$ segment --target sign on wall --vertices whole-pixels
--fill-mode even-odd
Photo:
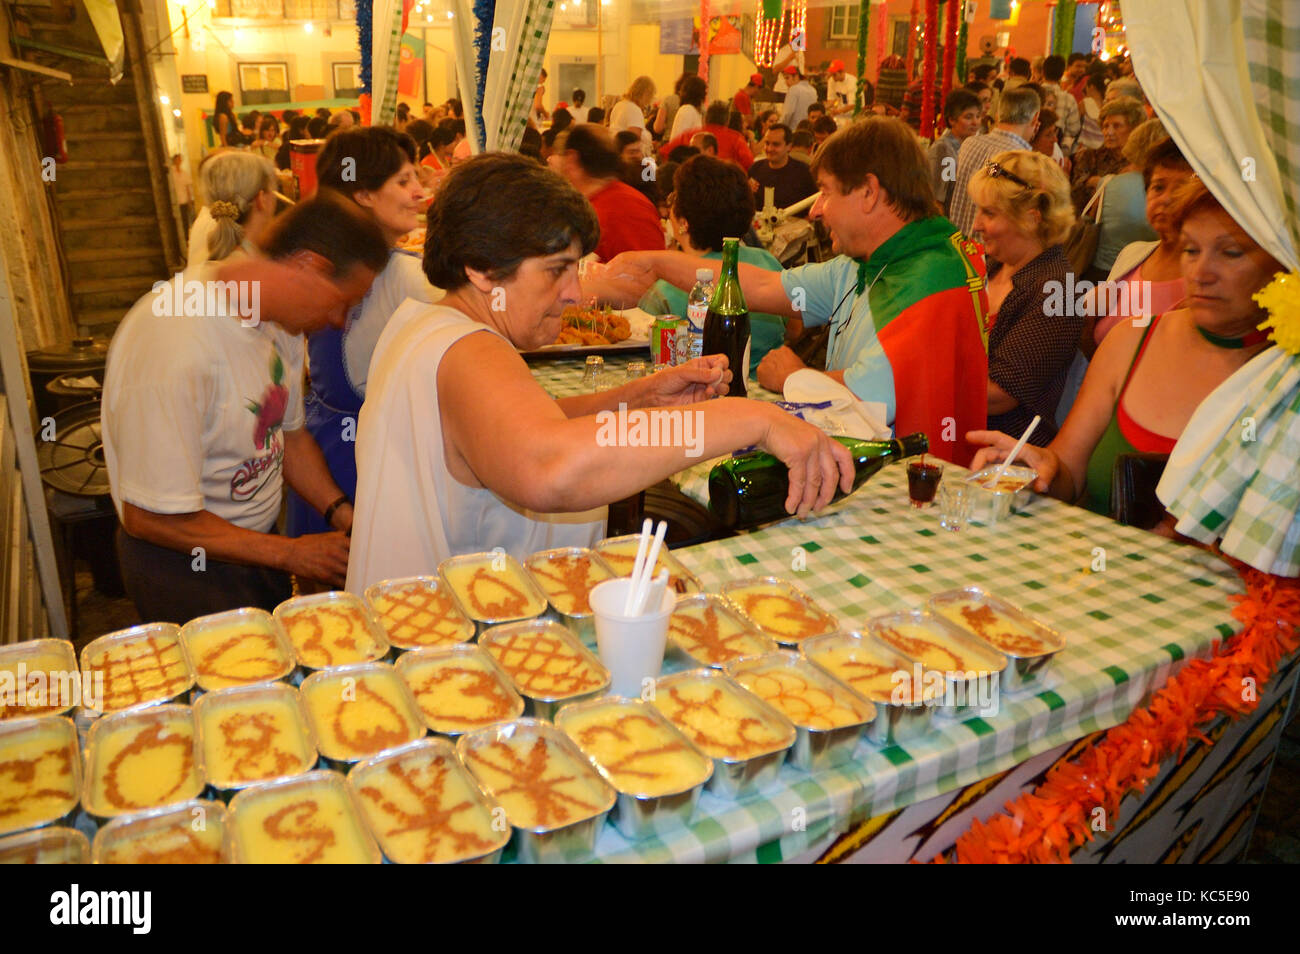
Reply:
[[[208,78],[206,74],[181,74],[182,92],[187,93],[209,93]]]

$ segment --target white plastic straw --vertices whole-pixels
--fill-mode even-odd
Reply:
[[[1021,451],[1041,420],[1040,414],[1035,416],[1014,447],[1009,456],[1000,464],[998,468],[986,483],[984,487],[989,488],[996,487],[998,481],[1002,476],[1005,470]]]
[[[625,597],[624,616],[631,616],[634,604],[634,597],[637,587],[637,582],[642,572],[645,558],[650,541],[653,523],[650,518],[646,518],[643,522],[638,549],[631,576],[631,581]]]
[[[669,571],[664,567],[646,588],[645,595],[633,615],[641,616],[646,614],[648,607],[652,607],[656,613],[662,603],[663,595],[668,585]]]
[[[634,593],[631,608],[628,615],[641,616],[655,570],[662,545],[668,526],[666,521],[660,521],[657,528],[654,541],[647,555],[643,571],[639,578],[634,578],[632,586]]]

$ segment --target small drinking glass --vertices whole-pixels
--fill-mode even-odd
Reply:
[[[927,462],[923,460],[911,461],[907,467],[909,496],[911,505],[917,508],[932,506],[943,472],[942,464],[932,462]]]
[[[642,360],[633,360],[628,363],[626,367],[626,378],[628,381],[647,376],[648,372],[646,362]]]
[[[941,480],[938,489],[940,513],[940,525],[943,529],[955,532],[964,529],[970,520],[974,503],[975,489],[968,481],[961,479],[950,478]]]
[[[604,371],[604,360],[602,356],[596,355],[589,355],[586,359],[584,370],[583,387],[585,391],[594,392],[599,390],[600,379]]]

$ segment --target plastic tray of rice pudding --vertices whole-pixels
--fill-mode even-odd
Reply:
[[[752,625],[784,647],[795,648],[805,640],[837,631],[841,628],[836,617],[822,609],[798,587],[788,581],[775,577],[766,576],[729,582],[722,587],[722,594]]]
[[[235,863],[254,864],[379,864],[382,860],[380,849],[362,819],[360,809],[341,774],[328,770],[317,770],[304,775],[255,786],[241,791],[230,801],[228,818],[232,859]]]
[[[737,799],[764,789],[775,781],[788,752],[796,740],[797,731],[786,717],[715,669],[706,668],[688,671],[661,678],[656,682],[653,703],[696,747],[713,760],[714,771],[708,786],[711,792],[725,798]]]
[[[441,562],[438,569],[439,576],[455,595],[467,616],[474,622],[478,637],[491,626],[537,618],[546,613],[549,605],[546,597],[531,575],[516,558],[501,550],[451,557]]]
[[[249,607],[196,618],[181,627],[179,639],[194,672],[198,688],[205,692],[286,679],[293,675],[296,665],[293,649],[279,621],[265,610]]]
[[[426,727],[410,690],[391,664],[373,662],[355,664],[312,674],[303,681],[300,693],[317,748],[329,767],[345,772],[358,762],[425,736]]]
[[[612,817],[615,827],[627,838],[634,841],[678,830],[690,824],[700,796],[713,771],[713,761],[697,749],[660,711],[644,700],[605,695],[597,699],[565,706],[556,714],[555,725],[571,739],[618,794]]]
[[[729,601],[720,595],[700,593],[678,597],[676,605],[670,618],[668,635],[669,645],[688,661],[691,668],[706,666],[719,668],[736,659],[775,652],[779,647],[775,640],[761,632],[738,612]]]
[[[222,864],[231,861],[227,837],[227,807],[219,801],[191,800],[182,803],[115,818],[99,829],[92,846],[92,861],[97,864]]]
[[[944,618],[923,610],[911,610],[874,617],[867,622],[867,632],[922,668],[921,679],[932,682],[941,676],[946,687],[942,706],[943,714],[953,719],[964,719],[981,713],[987,706],[995,704],[1002,675],[1008,664],[1007,657]]]
[[[503,809],[486,793],[457,757],[452,743],[444,739],[422,739],[356,765],[346,780],[365,819],[388,862],[403,864],[497,863],[512,834]]]
[[[58,826],[50,826],[0,838],[0,865],[13,864],[90,864],[90,842],[86,835],[74,828]]]
[[[610,567],[617,577],[631,577],[640,541],[639,533],[603,539],[594,548]],[[653,572],[654,577],[663,569],[669,570],[669,587],[679,595],[702,592],[704,588],[697,577],[687,569],[665,545],[661,550]]]
[[[179,639],[180,627],[170,623],[150,623],[107,634],[94,640],[82,649],[80,659],[82,680],[91,696],[100,700],[95,707],[86,706],[87,714],[92,716],[120,711],[141,705],[179,700],[189,692],[195,683],[194,675]]]
[[[616,801],[616,794],[568,737],[548,721],[526,718],[461,735],[456,744],[457,755],[487,792],[500,804],[515,832],[519,860],[534,863],[571,862],[590,858],[601,826]]]
[[[426,725],[432,732],[451,737],[496,723],[518,719],[526,709],[524,699],[516,692],[510,680],[480,645],[456,645],[447,648],[415,650],[404,654],[396,661],[395,669],[411,691]]]
[[[996,464],[972,474],[966,480],[976,490],[972,507],[971,520],[989,526],[995,526],[1006,521],[1011,515],[1024,509],[1033,497],[1032,485],[1038,476],[1037,470],[1028,467],[1008,466],[1000,477],[994,480],[997,469]]]
[[[588,644],[595,643],[594,615],[589,602],[591,589],[603,581],[614,578],[616,574],[602,557],[590,550],[578,547],[567,547],[547,550],[532,554],[524,563],[536,585],[546,594],[552,615]]]
[[[105,820],[197,798],[204,789],[204,778],[191,707],[184,705],[167,704],[119,712],[99,719],[90,727],[85,750],[85,772],[82,800],[84,811],[98,819]]]
[[[480,636],[480,644],[507,676],[518,693],[526,700],[528,714],[536,718],[552,718],[560,706],[604,692],[610,684],[610,675],[598,659],[567,627],[550,620],[536,620],[493,627]]]
[[[205,694],[196,701],[193,708],[206,779],[225,799],[249,785],[304,773],[314,768],[317,761],[317,747],[296,688],[281,682],[220,690]]]
[[[292,646],[299,665],[306,669],[319,670],[382,659],[388,654],[390,648],[382,627],[361,598],[342,590],[292,598],[280,604],[272,613],[284,629]]]
[[[390,644],[400,651],[448,646],[472,642],[476,633],[475,625],[468,617],[456,596],[446,584],[436,576],[417,576],[378,582],[366,588],[363,598],[385,630]]]
[[[0,721],[41,716],[66,714],[84,700],[75,651],[70,640],[43,638],[0,646]]]
[[[82,785],[82,769],[76,729],[71,719],[61,716],[42,716],[0,723],[0,836],[69,820],[78,806]]]
[[[876,706],[793,651],[781,651],[764,656],[738,660],[728,664],[725,671],[734,681],[781,713],[795,725],[798,735],[788,760],[797,767],[810,773],[837,766],[850,760],[866,728],[876,717]]]
[[[831,675],[875,706],[876,716],[866,729],[865,737],[872,744],[883,747],[900,744],[925,735],[930,731],[936,704],[942,700],[944,686],[917,684],[914,675],[916,670],[913,662],[877,639],[857,631],[844,631],[804,641],[800,650],[802,656],[813,665]]]
[[[970,586],[933,595],[928,602],[929,610],[974,635],[1008,658],[1009,664],[1002,677],[1002,690],[1012,692],[1031,687],[1043,679],[1053,658],[1065,647],[1065,641],[1059,632],[998,597],[977,586]]]

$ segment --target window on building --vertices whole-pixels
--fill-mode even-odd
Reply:
[[[833,5],[830,12],[828,38],[833,40],[840,39],[856,39],[859,25],[859,18],[860,6],[853,4]]]
[[[553,26],[558,27],[572,28],[595,27],[597,23],[597,6],[601,0],[557,0],[554,6],[553,21]],[[606,9],[605,14],[607,25],[609,21],[609,13]]]
[[[332,64],[334,94],[335,98],[352,99],[359,97],[362,91],[359,62],[340,62]]]
[[[244,105],[255,105],[285,102],[290,100],[287,62],[243,62],[238,64],[238,74],[240,90],[240,102]]]
[[[355,22],[355,0],[215,0],[214,18],[235,18],[247,20],[346,22]]]

